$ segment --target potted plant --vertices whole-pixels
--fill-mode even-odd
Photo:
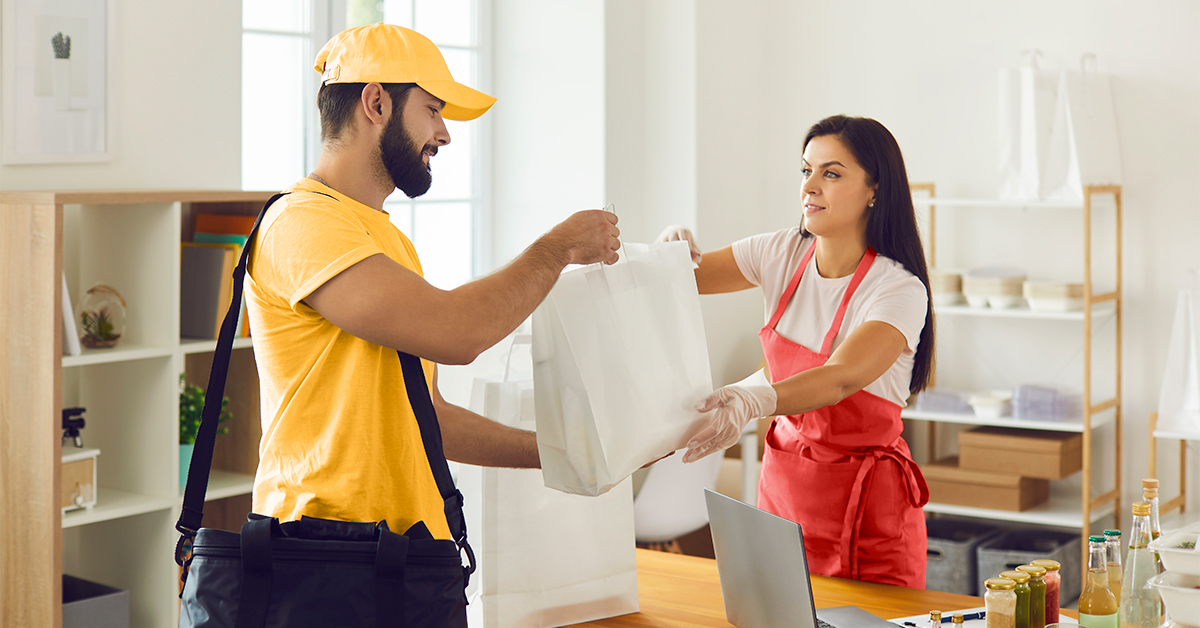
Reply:
[[[179,402],[179,442],[180,450],[179,463],[180,467],[179,482],[181,489],[186,485],[187,475],[197,435],[202,419],[202,412],[205,400],[205,390],[195,385],[190,385],[185,382],[185,374],[181,374],[179,380],[180,389]],[[223,397],[221,405],[221,411],[218,418],[218,426],[233,417],[227,409],[229,401],[228,397]],[[228,427],[218,427],[217,434],[228,434]]]

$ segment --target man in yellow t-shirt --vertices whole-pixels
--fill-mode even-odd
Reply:
[[[437,391],[435,363],[465,364],[509,334],[544,299],[565,265],[617,261],[618,231],[614,214],[596,210],[578,212],[556,226],[500,271],[445,292],[426,283],[413,245],[389,220],[382,203],[397,187],[411,198],[425,193],[431,184],[430,158],[451,141],[442,118],[468,121],[485,113],[495,99],[454,81],[438,49],[421,34],[396,26],[380,24],[348,30],[334,37],[318,54],[316,68],[323,76],[318,98],[323,146],[317,167],[268,209],[253,244],[245,290],[261,385],[263,434],[254,491],[254,511],[286,521],[306,516],[355,521],[385,521],[398,533],[423,520],[436,538],[452,538],[406,391],[396,350],[421,357],[448,459],[484,466],[539,467],[534,434],[505,427],[446,402]]]

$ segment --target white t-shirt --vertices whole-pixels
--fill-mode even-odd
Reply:
[[[852,296],[840,330],[833,342],[831,351],[835,351],[859,326],[868,321],[882,321],[898,329],[906,338],[907,346],[895,363],[879,378],[863,388],[868,392],[904,407],[908,397],[915,354],[927,312],[927,292],[921,281],[895,260],[879,255]],[[765,304],[764,324],[770,321],[805,252],[814,242],[813,238],[803,239],[798,227],[772,233],[762,234],[739,240],[732,245],[735,260],[747,280],[763,289]],[[776,327],[776,333],[815,352],[819,352],[852,277],[824,278],[817,272],[815,254],[804,271],[801,281]]]

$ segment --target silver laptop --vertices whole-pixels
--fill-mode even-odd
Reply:
[[[897,628],[897,626],[855,607],[841,607],[815,610],[801,528],[798,524],[707,489],[705,495],[727,619],[730,623],[739,628]]]

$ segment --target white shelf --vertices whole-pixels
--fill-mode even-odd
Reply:
[[[1051,526],[1080,529],[1084,527],[1081,496],[1077,490],[1069,487],[1052,484],[1049,500],[1031,509],[1022,512],[978,508],[945,504],[929,503],[924,508],[926,512]],[[1088,525],[1114,513],[1114,505],[1108,504],[1092,512]]]
[[[957,198],[914,195],[913,200],[914,205],[926,206],[931,205],[939,207],[973,207],[1006,208],[1051,209],[1083,209],[1083,201],[1016,200],[969,198]]]
[[[134,344],[122,342],[115,347],[107,349],[83,349],[82,355],[76,356],[62,356],[62,368],[88,365],[120,362],[161,357],[167,357],[173,354],[173,348]]]
[[[181,339],[180,343],[180,347],[183,354],[189,354],[215,351],[217,341],[214,339]],[[233,340],[232,349],[248,348],[252,347],[252,338],[248,337],[238,337]]]
[[[253,493],[254,475],[237,473],[215,469],[211,469],[205,499],[208,501]],[[180,495],[182,499],[182,489]]]
[[[913,409],[906,409],[901,412],[901,417],[907,419],[974,425],[1037,430],[1045,430],[1082,433],[1084,428],[1081,418],[1077,419],[1059,421],[1016,419],[1011,417],[991,418],[979,417],[973,414],[963,414],[921,411]],[[1106,411],[1092,415],[1092,429],[1113,423],[1115,417],[1112,412]]]
[[[1162,438],[1186,440],[1196,440],[1200,441],[1200,432],[1182,431],[1156,430],[1153,433],[1154,438]]]
[[[62,515],[62,527],[66,528],[137,515],[171,508],[177,502],[172,499],[155,497],[100,487],[96,505],[90,509],[81,509],[70,511]]]
[[[954,305],[950,306],[935,306],[935,314],[950,316],[966,316],[1000,318],[1013,318],[1055,320],[1084,321],[1085,317],[1083,311],[1058,312],[1046,311],[1035,311],[1026,306],[1011,308],[977,308],[964,305]],[[1115,306],[1110,301],[1093,306],[1093,320],[1112,317],[1115,313]]]

